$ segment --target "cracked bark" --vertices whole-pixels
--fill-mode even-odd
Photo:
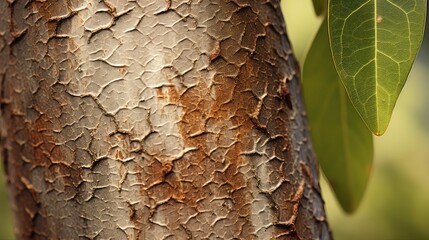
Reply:
[[[299,83],[299,70],[288,41],[278,0],[152,0],[138,1],[116,0],[61,0],[55,1],[17,0],[0,0],[0,113],[2,154],[10,196],[16,220],[16,235],[18,239],[229,239],[330,239],[319,183],[317,167],[308,134]]]

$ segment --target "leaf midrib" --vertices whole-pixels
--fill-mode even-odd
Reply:
[[[378,84],[379,86],[378,77],[378,57],[377,59],[378,51],[378,25],[377,27],[378,9],[378,4],[377,0],[374,0],[374,35],[375,33],[374,38],[375,43],[374,48],[374,56],[375,68],[374,66],[375,72],[375,85],[374,83],[375,88],[375,92],[376,110],[376,114],[377,132],[380,130],[379,110],[378,90]],[[376,134],[378,135],[378,133],[375,133]]]

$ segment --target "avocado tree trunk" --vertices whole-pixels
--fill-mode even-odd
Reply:
[[[319,185],[318,167],[311,147],[300,90],[299,70],[288,40],[278,0],[14,0],[0,0],[0,112],[2,155],[18,239],[331,239]]]

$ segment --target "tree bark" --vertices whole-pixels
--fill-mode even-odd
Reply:
[[[17,239],[238,239],[330,239],[319,183],[318,171],[307,129],[300,88],[299,69],[288,41],[278,0],[144,0],[138,1],[116,0],[0,0],[0,112],[2,154],[16,222]]]

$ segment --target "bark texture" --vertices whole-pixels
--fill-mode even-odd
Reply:
[[[298,66],[291,52],[278,0],[46,0],[0,0],[0,62],[1,146],[11,199],[16,219],[16,236],[20,239],[317,239],[329,239],[330,235],[320,192],[317,165],[312,151],[301,97]]]

